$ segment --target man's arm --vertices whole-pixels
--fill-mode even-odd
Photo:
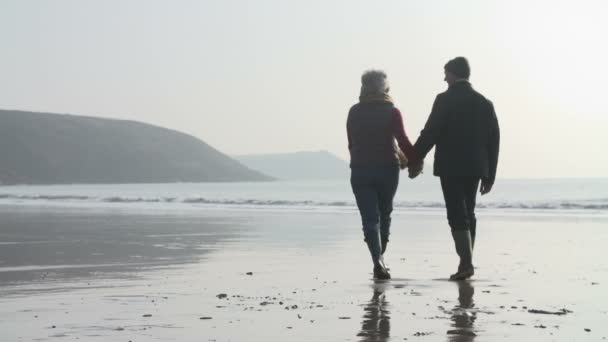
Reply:
[[[442,128],[445,115],[444,114],[444,108],[442,94],[438,94],[433,105],[432,110],[422,131],[414,146],[415,149],[420,159],[422,160],[436,143]]]
[[[489,177],[488,181],[491,185],[494,183],[496,176],[498,160],[499,153],[500,137],[500,131],[498,122],[496,114],[492,103],[489,101],[490,127],[490,132],[488,144],[489,172]]]
[[[351,150],[352,144],[352,139],[350,133],[350,122],[352,109],[350,109],[347,117],[346,128],[347,133],[348,147],[349,151]]]
[[[350,151],[352,146],[352,142],[349,130],[348,131],[348,126],[347,128],[347,132],[348,146],[348,150]]]

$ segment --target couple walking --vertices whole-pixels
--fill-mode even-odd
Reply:
[[[374,265],[373,274],[376,279],[391,279],[383,261],[383,255],[386,250],[389,239],[393,201],[398,185],[400,168],[408,167],[409,178],[414,178],[422,172],[424,156],[435,146],[434,176],[439,176],[456,251],[460,261],[456,272],[450,276],[451,281],[469,279],[474,273],[472,256],[476,233],[475,203],[478,187],[482,195],[491,191],[495,179],[499,152],[499,128],[493,104],[481,94],[474,90],[469,82],[470,70],[468,61],[463,57],[456,57],[443,66],[448,89],[436,97],[431,113],[417,141],[412,145],[405,132],[402,115],[388,94],[389,90],[386,73],[373,70],[363,73],[359,102],[350,108],[347,121],[348,146],[351,158],[351,185],[362,220],[364,236]]]

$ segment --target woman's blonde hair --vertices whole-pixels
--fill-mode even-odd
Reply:
[[[374,69],[365,71],[361,77],[361,81],[362,85],[361,92],[368,94],[377,94],[388,93],[389,87],[386,73],[381,70],[372,70]]]

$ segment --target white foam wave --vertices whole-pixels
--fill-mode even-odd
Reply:
[[[357,204],[353,201],[325,201],[303,200],[261,199],[216,199],[197,196],[184,198],[168,197],[131,197],[119,196],[99,197],[83,195],[56,195],[50,194],[40,195],[6,194],[0,194],[0,200],[11,202],[33,201],[72,202],[131,203],[149,203],[202,204],[222,206],[275,207],[326,207],[355,208]],[[541,210],[583,210],[608,211],[608,198],[600,199],[570,200],[515,202],[490,202],[478,203],[477,208],[498,209]],[[444,208],[444,203],[439,201],[401,201],[394,204],[395,208],[400,208],[440,209]]]

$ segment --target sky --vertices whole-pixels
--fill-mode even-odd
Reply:
[[[393,97],[404,116],[407,134],[415,141],[427,118],[435,96],[447,88],[443,78],[443,65],[454,56],[466,56],[472,65],[471,82],[477,90],[493,101],[501,128],[501,152],[497,177],[510,178],[608,177],[608,158],[602,148],[608,148],[608,105],[605,92],[608,79],[608,1],[543,1],[434,0],[426,1],[292,0],[198,0],[56,0],[50,1],[0,0],[0,40],[2,47],[0,70],[0,108],[83,115],[134,120],[174,129],[193,135],[229,155],[277,153],[325,149],[348,161],[345,125],[348,108],[357,101],[362,71],[373,68],[387,71]],[[432,153],[427,158],[428,169],[432,163]]]

